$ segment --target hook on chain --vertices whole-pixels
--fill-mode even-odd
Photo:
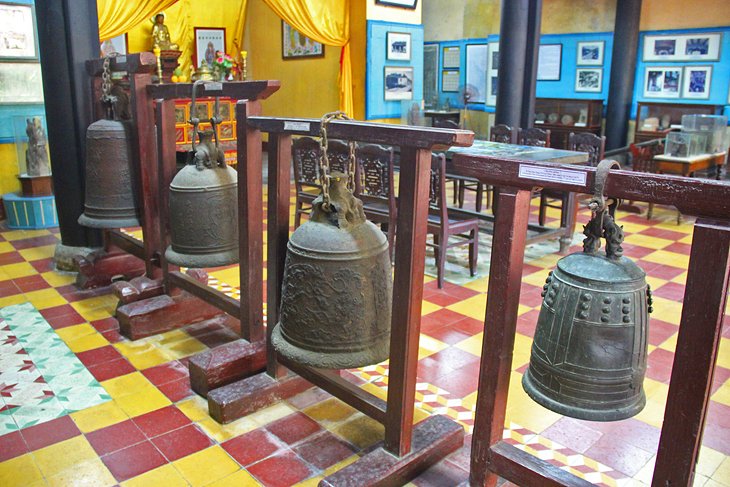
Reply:
[[[334,111],[326,114],[322,117],[320,127],[320,156],[319,160],[320,170],[320,184],[322,188],[323,204],[324,208],[330,208],[329,188],[330,182],[330,164],[328,150],[329,143],[327,131],[327,127],[332,120],[353,120],[341,111]],[[355,181],[356,147],[355,140],[348,141],[349,153],[347,168],[347,188],[354,192]]]

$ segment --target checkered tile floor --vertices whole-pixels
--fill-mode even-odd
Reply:
[[[0,231],[0,396],[2,400],[0,442],[0,485],[151,485],[315,485],[323,476],[350,463],[382,439],[382,426],[316,388],[223,427],[207,416],[206,403],[190,391],[185,360],[193,354],[236,338],[234,333],[215,320],[132,342],[121,337],[113,314],[116,301],[106,290],[80,291],[73,286],[73,276],[53,271],[51,258],[59,236],[52,231]],[[618,216],[626,233],[625,253],[642,265],[654,290],[655,302],[649,334],[649,363],[645,385],[648,406],[635,418],[613,423],[594,423],[563,417],[534,404],[521,389],[520,378],[526,367],[546,273],[559,259],[556,242],[527,248],[505,436],[507,442],[600,485],[649,485],[666,398],[681,307],[692,227],[689,222],[676,226],[674,209],[657,208],[653,219],[623,213]],[[487,288],[488,244],[480,252],[480,274],[470,279],[465,258],[457,251],[450,255],[445,288],[439,291],[432,276],[426,276],[419,361],[416,421],[431,413],[447,414],[471,431]],[[730,324],[725,322],[696,483],[707,487],[730,486]],[[469,452],[467,446],[411,482],[418,487],[456,485],[467,478]],[[30,411],[48,395],[60,403],[64,388],[49,387],[58,376],[77,373],[88,391],[73,395],[81,402],[31,414],[16,414],[21,407]],[[350,371],[351,377],[373,393],[386,397],[388,363]],[[66,373],[49,372],[37,345],[28,345],[28,316],[41,343],[53,343]],[[212,271],[212,284],[237,297],[239,284],[237,267]],[[583,210],[579,219],[584,224],[589,215]]]

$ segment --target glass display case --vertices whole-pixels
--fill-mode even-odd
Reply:
[[[635,127],[634,142],[638,143],[655,139],[664,139],[670,130],[680,130],[683,116],[693,114],[720,115],[723,107],[719,105],[695,104],[665,103],[649,102],[639,102],[637,108],[637,114]]]
[[[535,102],[535,115],[534,126],[544,129],[549,129],[551,133],[550,141],[553,148],[563,149],[567,148],[569,133],[589,132],[600,136],[603,107],[603,99],[570,99],[548,98],[537,98]]]
[[[665,150],[664,154],[673,157],[690,157],[706,153],[706,149],[708,137],[708,133],[693,133],[671,132],[667,134],[665,142]]]
[[[705,153],[719,153],[727,150],[727,133],[728,117],[723,115],[713,115],[694,114],[682,116],[682,133],[698,133],[706,136],[707,142],[705,149]]]
[[[18,176],[45,176],[50,174],[50,158],[48,149],[46,125],[45,117],[41,115],[30,115],[28,116],[14,116],[12,121],[17,164],[18,162]]]

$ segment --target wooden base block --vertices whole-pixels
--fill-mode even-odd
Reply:
[[[167,331],[187,325],[209,319],[222,314],[219,309],[184,291],[172,296],[162,295],[139,301],[129,303],[117,308],[116,317],[119,321],[121,334],[133,340],[142,338]]]
[[[252,343],[241,339],[206,351],[192,357],[189,361],[190,379],[192,390],[206,398],[209,391],[264,371],[266,367],[266,346],[264,340]]]
[[[314,386],[298,375],[290,374],[278,380],[273,378],[266,373],[261,373],[213,390],[208,393],[208,404],[210,417],[223,424],[228,423],[300,393]]]
[[[53,195],[53,184],[51,175],[37,176],[31,176],[27,174],[23,174],[17,177],[21,183],[22,195],[25,197],[48,196]]]
[[[129,280],[135,277],[142,276],[145,272],[145,266],[144,261],[125,252],[119,251],[115,251],[108,253],[102,251],[91,253],[88,257],[78,257],[74,259],[77,265],[79,270],[76,281],[76,286],[83,289],[87,289],[102,286],[106,286],[112,283],[112,278],[122,275],[124,280]]]
[[[127,281],[119,281],[112,284],[112,288],[115,295],[119,300],[119,306],[161,295],[165,291],[161,280],[154,280],[144,276],[140,276]]]
[[[464,439],[464,430],[462,426],[443,415],[436,415],[426,419],[414,427],[411,453],[400,458],[393,455],[381,447],[365,455],[355,462],[328,476],[319,483],[319,487],[372,487],[401,486],[408,482],[420,473],[462,446]]]

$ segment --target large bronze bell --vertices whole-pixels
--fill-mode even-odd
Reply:
[[[101,119],[88,126],[86,138],[86,180],[84,213],[78,218],[78,223],[84,226],[96,228],[119,228],[139,225],[139,212],[134,186],[131,131],[130,122],[112,119]],[[102,101],[107,104],[112,118],[116,118],[116,97],[110,95],[111,81],[107,78],[103,87]],[[109,77],[108,57],[105,61],[105,75]]]
[[[191,154],[185,167],[179,171],[170,185],[169,204],[171,245],[166,249],[165,258],[171,263],[181,266],[197,268],[225,266],[238,262],[238,242],[237,219],[238,215],[237,174],[233,169],[226,165],[224,153],[220,148],[215,130],[220,120],[218,116],[218,100],[216,100],[215,114],[210,120],[212,130],[198,130],[199,119],[193,117],[190,121],[201,142],[196,146],[193,142]],[[203,81],[195,81],[193,89],[191,113],[195,113],[195,90]]]
[[[584,251],[560,259],[555,270],[549,274],[543,292],[544,299],[538,319],[529,366],[523,377],[523,387],[531,398],[546,408],[567,416],[591,421],[613,421],[628,418],[640,412],[646,403],[642,386],[647,362],[647,332],[651,302],[651,293],[642,269],[622,255],[623,230],[614,222],[615,200],[607,209],[602,191],[610,166],[618,164],[613,161],[602,161],[596,172],[596,195],[591,201],[594,216],[585,227]],[[597,255],[601,237],[606,238],[606,255]]]
[[[366,220],[361,201],[354,197],[346,183],[353,183],[354,152],[350,152],[352,163],[349,176],[334,171],[330,176],[328,162],[322,164],[323,192],[314,202],[310,218],[295,230],[288,243],[281,298],[280,319],[273,330],[271,341],[278,353],[294,362],[313,367],[335,369],[359,367],[378,363],[388,358],[389,352],[392,296],[392,281],[387,239],[374,224]],[[320,159],[328,161],[325,142]]]

